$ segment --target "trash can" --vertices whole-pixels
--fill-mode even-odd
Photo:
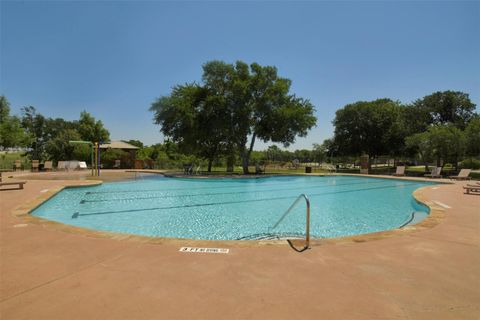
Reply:
[[[312,173],[312,167],[310,166],[306,166],[305,169],[305,173]]]

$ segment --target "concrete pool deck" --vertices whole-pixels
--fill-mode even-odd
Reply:
[[[137,241],[125,241],[63,231],[46,225],[33,223],[12,213],[16,208],[41,196],[49,190],[72,184],[87,184],[92,182],[61,179],[67,176],[59,173],[35,174],[34,179],[17,172],[16,177],[29,178],[24,190],[0,191],[0,319],[299,319],[477,319],[480,312],[480,196],[463,194],[462,182],[423,188],[422,195],[425,199],[442,204],[445,216],[439,224],[431,228],[382,239],[362,242],[324,242],[303,253],[297,253],[287,245],[243,246],[230,242],[228,254],[179,253],[180,243],[168,242],[159,244]]]

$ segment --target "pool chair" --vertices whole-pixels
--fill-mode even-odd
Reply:
[[[115,169],[120,169],[121,165],[121,160],[117,159],[116,161],[115,159],[115,163],[113,167]]]
[[[466,191],[463,193],[467,194],[471,194],[480,195],[480,184],[476,185],[478,186],[472,185],[468,185],[463,187],[463,189]]]
[[[441,175],[442,167],[434,167],[434,169],[432,169],[431,173],[423,175],[426,177],[433,178],[439,178],[443,177]]]
[[[14,162],[13,171],[19,170],[23,169],[22,168],[21,160],[15,160]]]
[[[44,170],[47,171],[51,171],[53,168],[53,162],[51,161],[45,161],[44,164]]]
[[[259,174],[263,174],[265,171],[265,169],[262,169],[258,163],[256,163],[256,172],[254,173]]]
[[[58,161],[57,165],[57,169],[58,171],[62,171],[67,170],[67,165],[65,161]]]
[[[451,176],[450,179],[459,180],[470,180],[471,178],[469,176],[471,169],[461,169],[461,170],[457,176]]]
[[[198,175],[200,172],[201,167],[202,166],[198,165],[195,170],[195,175]]]
[[[38,171],[39,169],[39,160],[32,160],[31,170],[32,172],[34,171]]]
[[[87,165],[85,161],[81,161],[78,163],[79,169],[87,169]]]
[[[396,171],[393,175],[394,176],[405,176],[405,166],[397,166]]]

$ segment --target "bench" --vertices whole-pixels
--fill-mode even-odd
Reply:
[[[12,190],[12,188],[2,189],[1,188],[1,187],[6,186],[14,185],[18,185],[18,189],[24,189],[24,184],[26,184],[26,181],[8,182],[3,182],[2,179],[2,174],[0,171],[0,190]]]

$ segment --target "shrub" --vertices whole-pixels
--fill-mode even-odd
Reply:
[[[471,169],[475,170],[480,169],[480,160],[474,159],[466,159],[461,162],[460,167],[464,169]]]

